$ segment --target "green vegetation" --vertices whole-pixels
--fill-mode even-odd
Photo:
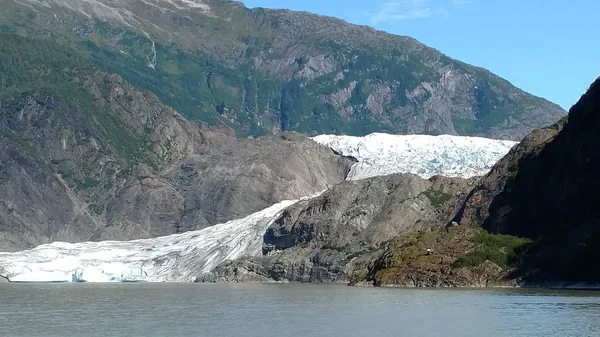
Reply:
[[[428,189],[428,190],[422,193],[429,199],[432,206],[436,208],[440,207],[452,198],[453,197],[449,194],[445,193],[444,192],[432,189]]]
[[[105,75],[97,72],[97,68],[78,52],[52,41],[27,38],[14,34],[0,33],[0,99],[2,103],[0,117],[0,136],[4,142],[14,145],[25,159],[34,161],[50,175],[57,173],[74,189],[81,191],[101,187],[109,190],[114,184],[106,179],[125,179],[130,176],[137,164],[143,163],[156,169],[157,165],[147,155],[150,144],[147,138],[153,128],[148,124],[141,130],[132,130],[120,116],[118,110],[105,103],[110,101],[111,85]],[[94,139],[101,145],[81,159],[75,169],[65,166],[61,166],[62,160],[50,158],[39,147],[34,135],[58,133],[62,128],[77,136],[77,145],[83,145],[89,148],[89,139]],[[111,169],[101,172],[94,164],[94,156],[102,154],[112,155],[119,170]],[[35,118],[27,119],[22,116],[24,109],[37,104]],[[92,207],[94,212],[100,212],[99,207]]]
[[[120,30],[109,34],[123,34],[130,37],[122,40],[118,47],[126,52],[122,53],[114,51],[114,45],[104,45],[90,41],[83,41],[82,46],[89,51],[94,64],[107,71],[120,74],[130,83],[139,88],[152,91],[166,104],[172,106],[191,119],[213,124],[225,120],[235,128],[241,136],[249,135],[260,136],[269,132],[274,127],[286,130],[315,134],[333,132],[356,134],[364,134],[376,131],[391,131],[390,127],[374,121],[368,110],[362,109],[355,122],[343,120],[331,105],[321,102],[320,95],[333,93],[339,89],[330,76],[317,79],[307,85],[295,79],[287,83],[267,77],[244,65],[236,69],[222,66],[219,62],[199,51],[191,52],[181,50],[174,46],[165,46],[159,43],[155,44],[157,56],[156,69],[150,69],[146,58],[151,41],[145,37],[133,34],[125,30]],[[357,99],[366,104],[366,82],[361,81],[355,90]],[[262,117],[270,110],[277,110],[280,115],[279,121]],[[365,60],[360,66],[368,66]],[[389,75],[389,81],[394,76]],[[368,58],[373,60],[375,56]]]
[[[483,279],[494,281],[499,281],[511,269],[521,266],[523,256],[531,244],[531,240],[505,235],[492,234],[482,229],[465,226],[459,226],[446,229],[425,229],[403,234],[386,243],[379,257],[370,264],[368,275],[363,279],[352,280],[358,282],[364,280],[374,282],[375,285],[410,284],[416,281],[422,284],[429,284],[433,280],[447,284],[464,285],[472,285]],[[487,260],[501,267],[497,269],[481,266]]]
[[[56,109],[52,119],[66,121],[80,116],[70,109],[76,107],[83,117],[87,117],[87,124],[93,128],[89,131],[97,138],[110,140],[115,151],[125,158],[134,162],[144,162],[154,166],[146,157],[143,150],[146,142],[145,136],[137,136],[127,129],[120,117],[107,109],[99,107],[96,103],[97,99],[81,85],[73,82],[74,79],[92,75],[97,69],[80,54],[73,50],[50,41],[31,39],[12,34],[0,34],[0,98],[17,97],[22,98],[10,100],[8,104],[3,104],[3,108],[6,118],[12,118],[19,113],[29,97],[35,98],[40,105],[46,105],[49,100],[67,103],[60,109]],[[107,88],[101,88],[103,97],[108,97],[109,93]],[[32,123],[41,123],[44,119],[40,119]]]
[[[0,33],[0,98],[10,97],[14,95],[39,89],[52,89],[61,91],[66,94],[71,94],[75,88],[70,83],[70,79],[75,75],[92,71],[92,67],[80,54],[67,48],[62,47],[56,43],[43,40],[35,40],[21,37],[15,34]]]
[[[530,239],[520,238],[514,236],[491,233],[481,230],[474,235],[472,241],[477,245],[474,250],[457,259],[453,265],[455,268],[468,267],[475,267],[488,260],[505,269],[516,267],[526,249],[532,242]]]

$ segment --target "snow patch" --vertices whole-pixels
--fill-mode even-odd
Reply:
[[[169,1],[175,5],[177,2],[185,6],[192,8],[199,8],[206,11],[210,10],[210,7],[202,0],[180,0],[176,1]]]
[[[352,167],[347,179],[356,180],[376,176],[398,173],[413,173],[427,179],[435,175],[468,178],[475,176],[485,175],[517,142],[476,137],[455,136],[445,135],[438,136],[416,135],[395,135],[379,133],[375,133],[362,137],[327,135],[322,135],[311,138],[316,142],[329,147],[340,154],[355,157],[359,161]]]

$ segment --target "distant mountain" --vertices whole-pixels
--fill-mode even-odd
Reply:
[[[325,133],[359,135],[375,132],[472,135],[503,139],[519,140],[535,128],[553,123],[566,113],[556,105],[526,93],[488,71],[452,59],[408,37],[390,35],[367,27],[352,25],[337,19],[288,10],[247,9],[241,3],[217,0],[0,0],[0,31],[55,40],[85,54],[104,71],[118,74],[138,89],[150,90],[164,103],[174,108],[189,118],[211,124],[225,124],[235,129],[238,135],[263,135],[293,130],[312,135]]]

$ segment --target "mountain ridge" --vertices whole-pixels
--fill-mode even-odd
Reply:
[[[18,32],[42,37],[50,34],[88,54],[102,70],[119,74],[136,87],[152,91],[164,102],[194,120],[227,124],[241,135],[273,134],[285,130],[298,131],[311,135],[327,133],[361,135],[373,132],[476,135],[502,139],[519,140],[534,128],[554,122],[565,113],[559,106],[527,94],[486,70],[452,59],[413,39],[349,24],[340,19],[282,10],[248,9],[239,3],[220,1],[201,1],[205,9],[176,7],[174,1],[156,0],[121,2],[102,0],[79,2],[67,0],[40,2],[27,0],[27,8],[11,0],[3,0],[5,15],[0,14],[0,23]]]

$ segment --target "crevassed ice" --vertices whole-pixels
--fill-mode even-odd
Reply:
[[[150,239],[127,241],[88,242],[75,244],[59,242],[39,246],[31,250],[12,253],[0,253],[0,275],[12,282],[116,282],[135,281],[158,282],[187,282],[194,281],[196,277],[208,273],[220,263],[246,255],[256,256],[261,254],[263,234],[281,211],[298,200],[281,202],[244,218],[213,226],[202,230]]]
[[[355,157],[358,161],[352,168],[348,176],[348,180],[356,180],[376,176],[397,173],[413,173],[427,179],[435,175],[468,178],[485,174],[518,142],[474,137],[443,135],[439,136],[417,135],[394,135],[379,133],[374,133],[363,137],[328,135],[322,135],[311,138],[316,142],[328,146],[342,155]]]

